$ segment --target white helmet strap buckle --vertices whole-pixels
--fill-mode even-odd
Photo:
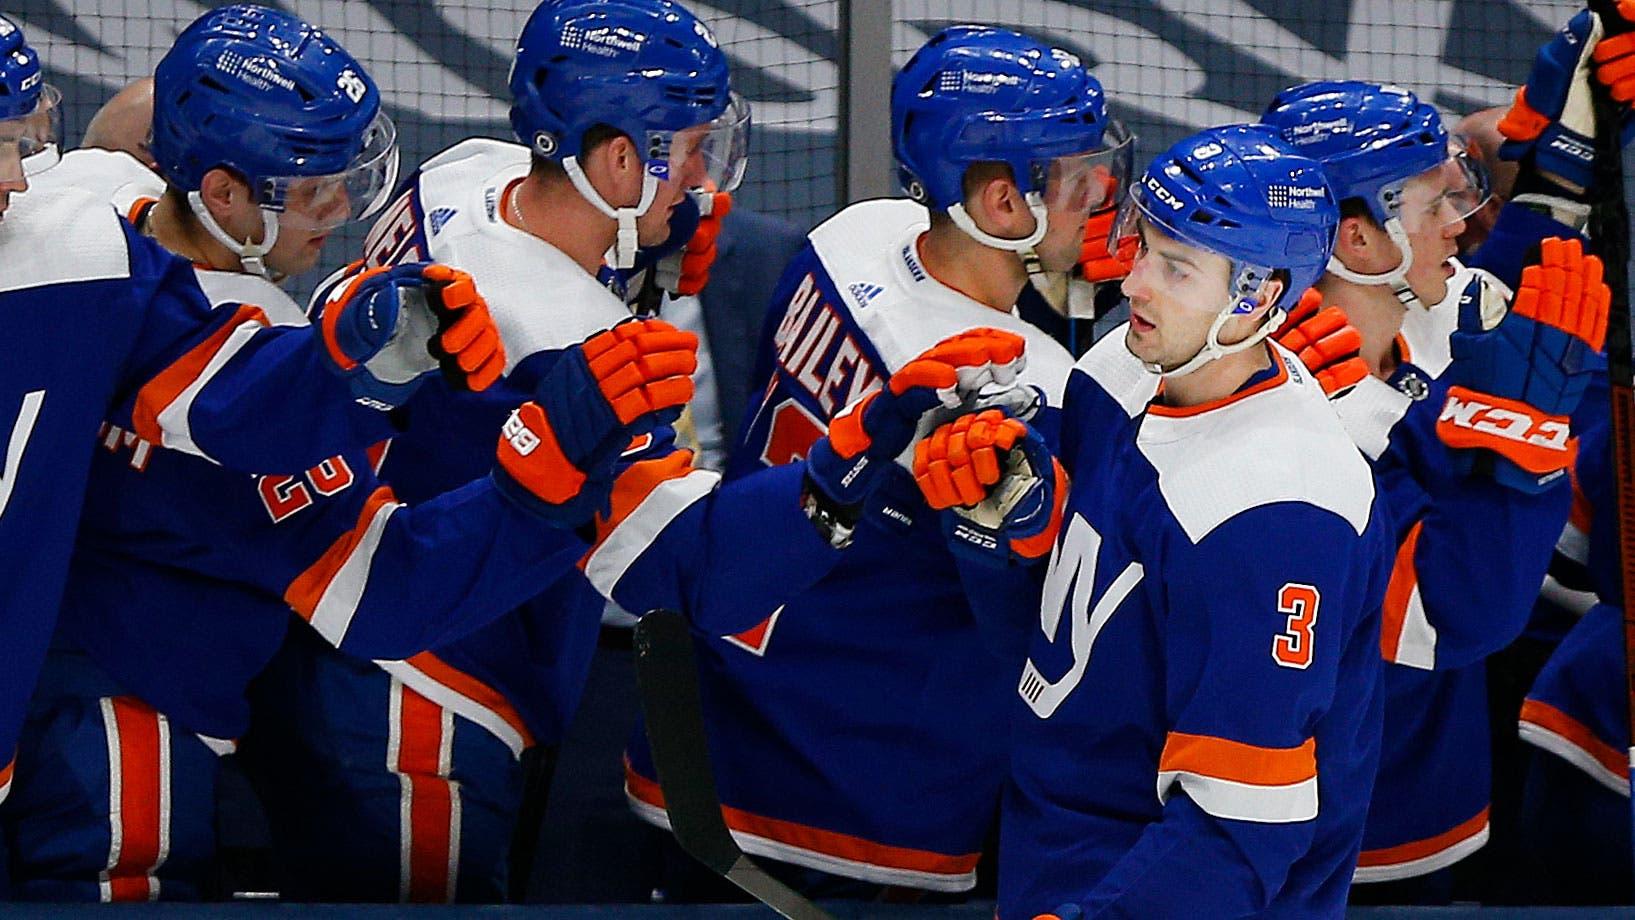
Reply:
[[[660,180],[644,169],[642,195],[634,207],[615,208],[598,192],[585,174],[576,157],[570,156],[562,160],[563,167],[577,191],[600,212],[618,223],[617,236],[612,252],[612,268],[627,269],[633,267],[639,243],[636,221],[647,213],[656,197]]]
[[[204,204],[201,194],[197,191],[190,191],[187,195],[189,207],[210,236],[237,256],[246,272],[271,280],[273,276],[265,264],[264,258],[275,244],[278,237],[279,223],[278,213],[260,206],[263,225],[263,237],[261,243],[252,243],[248,238],[242,242],[237,241],[222,228]]]
[[[1413,257],[1411,243],[1399,217],[1392,217],[1386,221],[1385,228],[1388,237],[1397,248],[1401,256],[1399,263],[1396,267],[1383,273],[1373,274],[1360,273],[1347,268],[1336,254],[1330,256],[1327,266],[1329,272],[1346,281],[1363,286],[1388,286],[1399,301],[1406,307],[1424,307],[1411,288],[1406,276],[1412,265]]]

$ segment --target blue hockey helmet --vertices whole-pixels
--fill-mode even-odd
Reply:
[[[910,197],[934,209],[947,211],[965,232],[989,245],[1026,253],[1043,237],[1046,208],[1063,203],[1063,195],[1090,212],[1113,206],[1128,182],[1132,139],[1120,124],[1107,116],[1102,86],[1074,54],[1006,29],[974,25],[947,27],[919,49],[893,81],[891,109],[893,148],[903,186]],[[963,185],[969,167],[986,162],[1006,164],[1039,220],[1033,235],[1027,240],[999,240],[979,231],[964,212]]]
[[[1208,129],[1184,139],[1154,159],[1132,189],[1115,229],[1115,239],[1138,233],[1140,221],[1178,241],[1225,257],[1230,263],[1227,302],[1220,310],[1203,349],[1190,361],[1176,369],[1148,368],[1166,374],[1186,374],[1209,360],[1247,348],[1274,332],[1286,314],[1285,305],[1300,297],[1324,272],[1339,219],[1337,202],[1320,164],[1291,146],[1276,129],[1264,125],[1233,125]],[[1223,346],[1216,337],[1228,318],[1254,311],[1263,284],[1281,272],[1287,281],[1261,329],[1243,341]]]
[[[740,183],[746,162],[750,115],[748,103],[730,91],[728,62],[709,27],[674,0],[545,0],[522,28],[509,79],[513,105],[509,114],[516,137],[539,157],[561,163],[581,194],[621,226],[614,261],[633,261],[635,250],[635,220],[649,209],[660,181],[675,179],[696,187],[728,192]],[[631,139],[642,154],[646,176],[640,203],[630,208],[614,208],[586,180],[578,162],[586,133],[597,126],[610,127]]]
[[[380,93],[362,65],[326,33],[293,15],[243,3],[208,11],[184,30],[156,68],[151,150],[169,184],[187,192],[206,228],[246,259],[247,269],[272,246],[279,222],[309,230],[324,230],[373,215],[385,202],[396,179],[398,156],[395,127],[382,109]],[[245,180],[263,211],[268,234],[259,245],[245,245],[226,237],[197,199],[203,177],[214,168],[226,168]]]
[[[26,43],[22,30],[13,22],[0,14],[0,181],[18,181],[55,163],[58,159],[61,118],[61,96],[55,88],[45,84],[37,52]]]
[[[1280,92],[1262,116],[1262,122],[1278,129],[1300,152],[1320,161],[1339,200],[1358,199],[1403,253],[1398,268],[1380,275],[1361,275],[1349,271],[1335,258],[1329,269],[1348,280],[1364,284],[1391,284],[1406,303],[1414,296],[1407,288],[1406,273],[1413,256],[1406,236],[1430,224],[1441,226],[1465,219],[1488,199],[1486,172],[1451,139],[1437,110],[1407,90],[1393,85],[1350,80],[1309,82]],[[1421,201],[1411,201],[1410,181],[1426,174],[1437,178]]]

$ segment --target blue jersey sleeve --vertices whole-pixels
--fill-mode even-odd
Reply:
[[[1372,527],[1360,537],[1342,518],[1308,505],[1283,503],[1242,512],[1193,546],[1179,547],[1162,572],[1167,607],[1165,676],[1168,727],[1156,778],[1163,818],[1149,825],[1085,900],[1085,913],[1124,916],[1245,916],[1263,911],[1282,887],[1292,864],[1307,855],[1321,811],[1368,795],[1343,767],[1370,754],[1364,740],[1379,730],[1364,722],[1379,709],[1353,703],[1372,696],[1380,665],[1372,647],[1385,551],[1384,537]],[[1328,762],[1342,765],[1330,775],[1324,768]]]
[[[150,442],[203,456],[231,468],[258,471],[300,470],[342,450],[361,448],[390,436],[394,428],[386,412],[358,404],[344,379],[327,368],[318,331],[310,327],[268,327],[260,309],[251,304],[211,306],[198,284],[191,266],[125,225],[131,260],[131,279],[145,308],[142,326],[122,370],[126,393],[115,410],[115,422]]]

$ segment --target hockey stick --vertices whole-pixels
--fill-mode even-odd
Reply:
[[[684,851],[788,920],[831,920],[830,915],[787,886],[770,876],[744,854],[724,822],[706,739],[694,642],[687,620],[679,613],[660,609],[644,616],[634,629],[635,669],[651,754],[663,794],[671,830]]]
[[[1605,86],[1592,80],[1597,140],[1595,170],[1598,193],[1592,206],[1587,230],[1607,268],[1606,281],[1612,290],[1606,343],[1611,406],[1613,469],[1615,480],[1625,645],[1626,703],[1631,742],[1635,745],[1635,452],[1635,348],[1635,327],[1630,314],[1631,283],[1629,205],[1625,196],[1635,188],[1635,181],[1625,181],[1633,165],[1621,150],[1618,106]],[[1588,7],[1601,18],[1606,37],[1626,30],[1615,0],[1591,0]],[[1632,796],[1631,822],[1635,825],[1635,796]]]

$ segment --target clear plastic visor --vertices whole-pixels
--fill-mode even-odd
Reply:
[[[1163,222],[1153,217],[1138,185],[1122,203],[1108,240],[1112,253],[1121,241],[1135,252],[1130,278],[1140,274],[1140,282],[1202,313],[1215,314],[1236,298],[1254,295],[1260,287],[1252,273],[1245,277],[1239,266],[1226,256],[1198,246],[1175,233]]]
[[[27,115],[0,121],[0,182],[19,182],[52,166],[59,160],[62,116],[60,91],[48,84],[42,87],[40,98],[33,112]]]
[[[676,180],[685,188],[718,192],[732,192],[741,182],[747,165],[749,137],[752,119],[750,102],[736,93],[732,93],[726,110],[713,121],[668,134],[657,132],[650,135],[647,171],[661,181]]]
[[[1091,152],[1060,157],[1034,163],[1035,188],[1041,176],[1044,180],[1043,202],[1049,211],[1075,213],[1085,216],[1117,207],[1126,196],[1131,169],[1133,138],[1120,122],[1115,121],[1110,124],[1104,137],[1108,145]]]
[[[1435,231],[1468,218],[1483,206],[1491,195],[1488,174],[1480,163],[1467,154],[1460,143],[1449,143],[1449,158],[1438,165],[1406,180],[1401,187],[1397,214],[1406,232],[1411,235]]]
[[[361,152],[344,172],[319,176],[268,177],[262,180],[260,205],[279,213],[281,226],[308,231],[327,231],[347,223],[371,218],[385,204],[397,180],[399,157],[395,124],[381,111],[366,130]]]

